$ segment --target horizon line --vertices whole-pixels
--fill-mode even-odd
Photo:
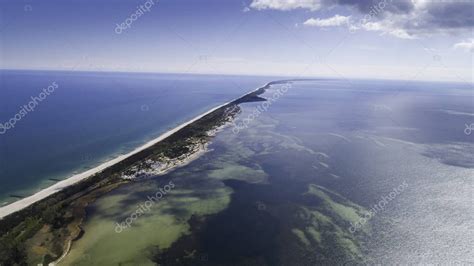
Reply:
[[[233,76],[237,77],[241,76],[248,77],[260,77],[277,78],[300,79],[318,79],[347,80],[345,81],[354,80],[369,80],[392,81],[419,82],[446,83],[461,83],[470,85],[474,85],[474,78],[471,82],[464,80],[444,80],[422,79],[403,79],[387,78],[365,77],[352,77],[348,78],[335,76],[302,76],[280,75],[249,74],[221,73],[190,72],[182,72],[150,71],[117,70],[95,70],[73,69],[46,69],[12,68],[6,68],[0,67],[0,71],[26,71],[49,72],[66,72],[89,73],[118,73],[141,74],[154,74],[191,75],[214,76]]]

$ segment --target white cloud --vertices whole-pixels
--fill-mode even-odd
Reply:
[[[368,22],[366,23],[361,25],[362,28],[368,31],[382,31],[384,28],[385,27],[381,25],[383,24],[379,22]]]
[[[474,1],[470,0],[431,1],[427,0],[309,0],[252,0],[250,7],[257,10],[268,9],[282,10],[305,9],[313,11],[325,8],[329,10],[336,6],[349,8],[359,13],[352,15],[352,23],[345,22],[350,30],[360,30],[375,31],[400,38],[411,39],[439,34],[456,35],[472,35],[472,27],[474,27],[474,18],[471,13],[474,7]],[[345,24],[336,20],[312,19],[306,20],[305,25],[322,27],[335,26],[340,26]],[[360,19],[358,23],[354,22]]]
[[[304,22],[304,25],[308,26],[327,27],[340,26],[344,25],[348,25],[350,20],[350,16],[346,16],[336,15],[335,16],[325,19],[315,18],[317,19],[311,18],[309,19]]]
[[[259,10],[270,9],[286,11],[300,8],[303,9],[308,9],[314,11],[320,9],[322,0],[253,0],[249,7]]]
[[[359,26],[363,29],[367,31],[375,31],[380,32],[382,36],[383,35],[387,34],[393,36],[404,39],[415,39],[415,37],[406,32],[406,30],[397,27],[391,23],[387,23],[386,21],[381,21],[377,22],[367,22]]]
[[[315,18],[311,18],[305,21],[304,24],[306,26],[327,27],[342,26],[346,26],[348,29],[353,31],[362,29],[367,31],[371,31],[380,32],[382,36],[386,34],[393,36],[404,39],[414,39],[415,37],[411,35],[405,30],[403,28],[397,27],[393,20],[383,20],[374,22],[370,21],[359,21],[360,25],[351,21],[351,16],[346,16],[336,15],[326,19]]]
[[[467,41],[464,41],[457,43],[453,46],[456,49],[462,49],[466,51],[474,52],[474,39],[471,39]]]

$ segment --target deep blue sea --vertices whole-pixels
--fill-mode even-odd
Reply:
[[[235,98],[267,82],[271,78],[206,75],[153,74],[135,73],[59,72],[47,71],[25,71],[1,70],[0,75],[0,123],[4,124],[21,112],[23,106],[32,101],[31,97],[43,97],[42,101],[36,100],[34,111],[24,112],[20,119],[16,119],[14,127],[7,130],[1,128],[0,133],[0,207],[21,197],[27,196],[70,176],[95,166],[120,154],[128,152],[174,127],[213,107]],[[53,84],[58,86],[52,93],[40,95],[44,89]]]

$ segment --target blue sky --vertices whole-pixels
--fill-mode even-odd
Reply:
[[[467,1],[361,0],[357,1],[343,0],[167,0],[148,2],[148,11],[143,11],[147,1],[125,0],[97,0],[93,1],[65,0],[0,0],[1,13],[0,20],[0,69],[42,69],[110,71],[169,72],[192,73],[332,77],[347,78],[373,78],[456,81],[473,82],[473,2]],[[136,15],[128,28],[117,31],[117,24],[125,23]]]

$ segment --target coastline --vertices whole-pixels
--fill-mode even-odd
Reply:
[[[166,139],[187,126],[193,123],[219,109],[233,103],[238,103],[240,100],[264,89],[276,82],[269,82],[263,86],[249,92],[235,99],[215,107],[191,119],[162,134],[156,138],[135,149],[128,153],[112,159],[84,172],[72,176],[38,192],[30,196],[24,198],[2,207],[0,207],[0,220],[9,215],[19,211],[50,196],[94,175],[103,171],[108,168],[117,164],[157,144]],[[167,169],[167,172],[181,165],[179,164]]]

